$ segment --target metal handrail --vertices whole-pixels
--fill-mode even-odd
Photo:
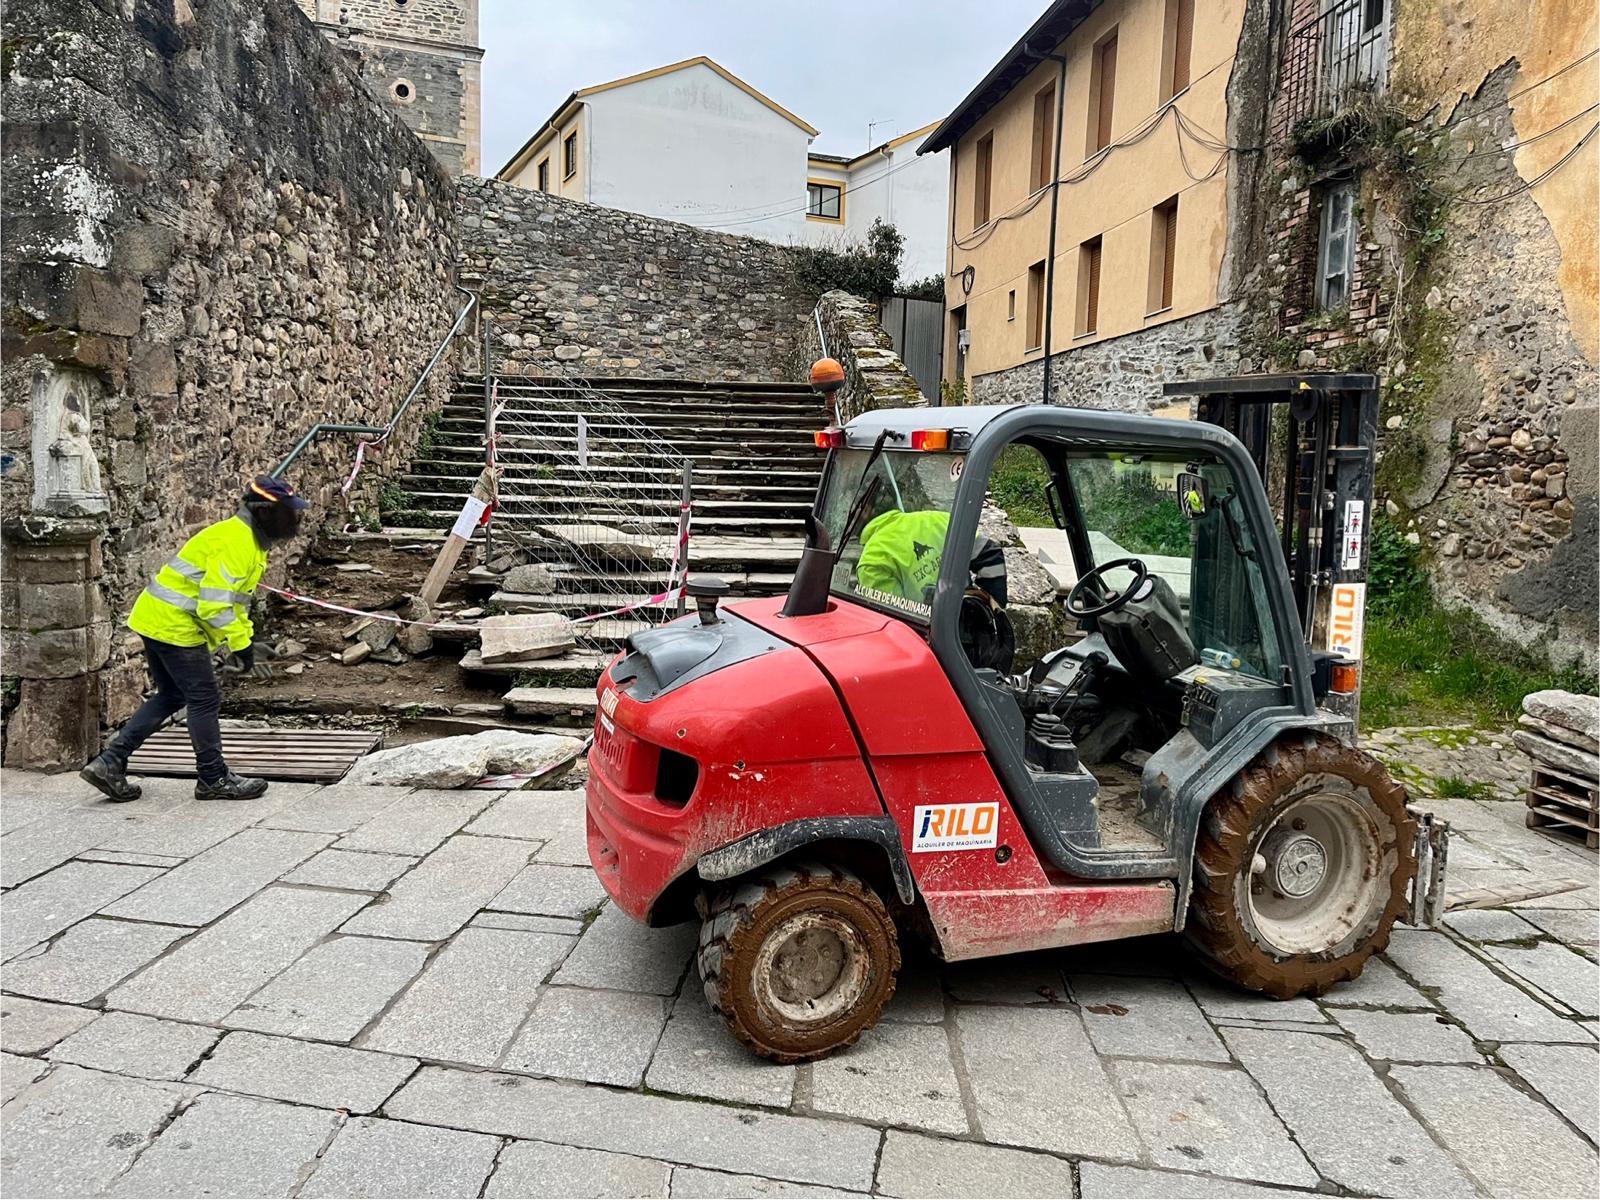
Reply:
[[[432,372],[443,358],[453,339],[458,335],[478,303],[478,295],[456,284],[456,290],[469,298],[457,315],[450,329],[438,345],[430,359],[386,425],[382,426],[320,422],[312,426],[288,454],[270,473],[271,478],[281,478],[284,473],[322,433],[352,433],[381,435],[379,441],[391,434],[421,391]]]

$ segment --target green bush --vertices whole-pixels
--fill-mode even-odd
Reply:
[[[1002,451],[991,473],[988,490],[996,504],[1006,512],[1013,524],[1022,527],[1053,527],[1055,523],[1044,492],[1051,476],[1044,461],[1036,450],[1022,444],[1012,444]]]
[[[843,242],[835,246],[796,246],[791,248],[793,280],[802,294],[813,301],[829,290],[841,289],[861,298],[875,300],[893,293],[898,280],[904,240],[896,227],[875,218],[863,243]]]

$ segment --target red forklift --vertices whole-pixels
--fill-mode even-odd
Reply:
[[[876,1022],[894,990],[903,936],[918,938],[946,962],[1178,930],[1208,968],[1239,986],[1280,998],[1317,994],[1357,976],[1399,920],[1431,926],[1443,907],[1447,827],[1408,807],[1405,790],[1355,742],[1378,393],[1371,375],[1246,376],[1168,386],[1197,400],[1194,421],[1035,404],[878,410],[816,435],[829,456],[789,594],[725,604],[721,580],[691,577],[696,612],[634,637],[602,676],[587,790],[587,841],[594,869],[618,907],[654,927],[700,918],[698,963],[707,999],[746,1047],[780,1063],[815,1059],[849,1045]],[[986,500],[996,465],[1021,459],[1070,551],[1076,581],[1060,601],[1081,635],[1019,663],[1003,568],[1007,525]],[[1275,520],[1265,484],[1284,497]]]

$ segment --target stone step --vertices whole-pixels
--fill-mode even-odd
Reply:
[[[597,707],[596,691],[592,688],[572,687],[518,687],[508,690],[503,699],[507,710],[516,715],[549,718],[560,718],[592,720]]]
[[[630,452],[648,459],[662,459],[674,454],[692,454],[695,447],[715,451],[737,447],[794,454],[805,449],[816,453],[814,431],[748,426],[734,426],[713,430],[697,428],[669,435],[612,422],[591,423],[586,438],[590,451],[607,449]],[[577,430],[571,422],[543,420],[497,427],[497,443],[577,446]],[[438,434],[471,438],[482,444],[483,430],[482,421],[451,418],[442,420],[437,427]]]
[[[665,496],[641,493],[637,505],[624,495],[597,496],[589,494],[561,495],[538,494],[537,486],[549,481],[529,481],[525,491],[502,485],[496,510],[497,515],[515,516],[558,512],[566,523],[608,525],[648,523],[678,525],[677,498]],[[695,499],[694,518],[709,517],[732,519],[747,517],[756,521],[792,516],[800,519],[811,509],[809,495],[787,500],[747,499]],[[436,488],[411,492],[413,507],[423,511],[460,511],[462,490]]]
[[[652,481],[640,481],[623,478],[596,478],[584,475],[538,474],[531,468],[506,466],[501,476],[501,495],[539,493],[553,496],[580,497],[596,493],[636,496],[651,502],[678,502],[679,490],[676,480],[663,478]],[[816,481],[784,485],[741,483],[720,484],[696,477],[693,487],[695,501],[764,501],[802,504],[809,507],[815,495]],[[465,494],[477,473],[430,471],[404,475],[399,478],[400,485],[412,493],[433,492]]]
[[[696,486],[732,486],[769,483],[775,486],[805,487],[813,492],[821,474],[821,463],[808,456],[789,468],[770,466],[765,459],[761,468],[725,465],[738,460],[694,459],[694,479]],[[596,472],[593,468],[583,469],[570,459],[553,459],[525,447],[509,451],[501,447],[496,459],[506,472],[536,473],[542,478],[591,478]],[[436,447],[431,458],[414,460],[411,467],[416,474],[474,478],[482,470],[483,456],[481,446]],[[615,478],[634,482],[678,485],[683,474],[680,464],[647,465],[629,464],[616,468]]]
[[[586,376],[575,374],[560,376],[506,373],[497,373],[492,379],[502,387],[534,387],[571,390],[634,391],[669,391],[675,394],[727,395],[732,394],[759,396],[778,394],[811,394],[808,384],[798,381],[715,380],[670,377]],[[466,390],[481,389],[483,378],[481,374],[469,373],[457,376],[457,386]]]
[[[813,398],[801,403],[771,401],[748,403],[721,401],[681,401],[669,397],[633,400],[616,403],[604,398],[581,396],[556,396],[537,393],[509,394],[502,390],[493,399],[503,413],[546,412],[569,415],[617,412],[633,418],[652,413],[676,420],[691,420],[701,417],[715,422],[733,416],[744,416],[754,419],[778,418],[799,421],[813,421],[832,412],[831,405],[820,404]],[[468,414],[480,415],[485,411],[482,395],[456,393],[446,401],[442,409],[455,415]]]
[[[613,655],[590,651],[581,651],[567,655],[512,664],[484,664],[478,651],[474,649],[468,652],[460,662],[461,669],[477,674],[500,675],[512,677],[525,676],[545,686],[592,687]]]

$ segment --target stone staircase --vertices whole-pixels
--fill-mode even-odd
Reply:
[[[624,379],[584,381],[504,377],[498,383],[497,461],[502,469],[499,504],[487,554],[480,529],[446,591],[441,617],[465,611],[587,613],[612,609],[661,591],[667,584],[684,458],[694,464],[689,568],[723,577],[736,597],[777,594],[787,588],[802,547],[804,517],[810,508],[824,460],[812,437],[831,415],[803,384]],[[320,563],[304,563],[295,580],[309,593],[369,611],[381,595],[416,591],[483,464],[484,396],[482,379],[465,375],[423,438],[390,503],[381,532],[353,531],[324,538]],[[674,615],[675,609],[649,608],[585,625],[577,652],[503,667],[483,666],[472,647],[474,635],[440,633],[432,656],[382,676],[380,667],[331,668],[335,672],[371,674],[371,711],[389,713],[454,696],[451,707],[492,722],[494,702],[504,693],[505,716],[542,724],[591,721],[594,681],[629,634]],[[538,593],[507,591],[503,564],[510,551],[519,562],[544,565],[555,586]],[[548,534],[553,522],[588,537],[581,551]],[[579,414],[587,421],[588,462],[580,468],[576,448]],[[611,532],[628,544],[612,546],[594,530]],[[317,662],[314,673],[324,681],[329,672]]]

